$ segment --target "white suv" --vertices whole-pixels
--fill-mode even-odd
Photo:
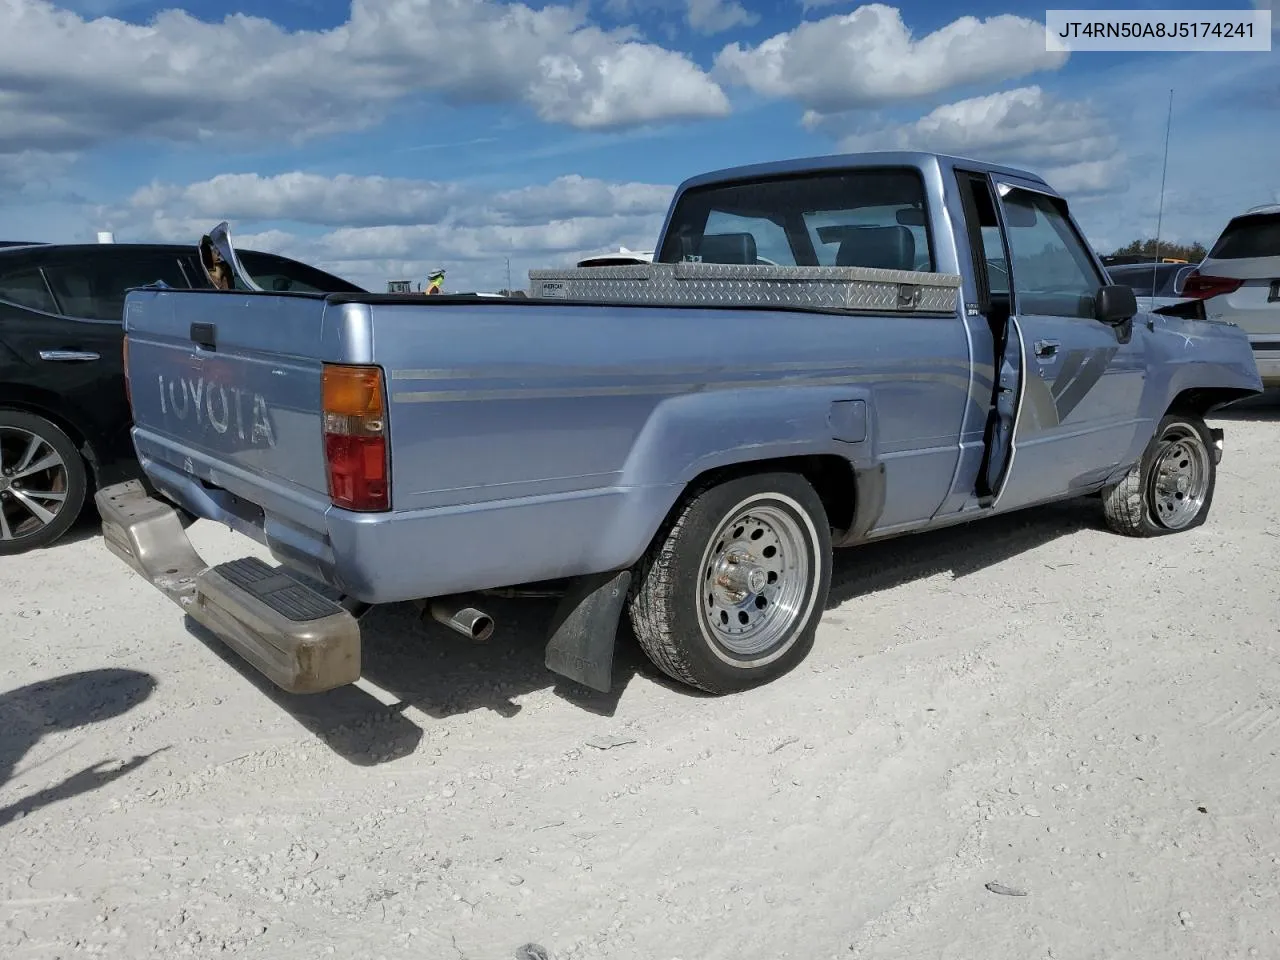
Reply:
[[[1259,373],[1266,387],[1280,386],[1280,203],[1255,207],[1230,220],[1202,263],[1183,280],[1182,297],[1203,299],[1207,318],[1227,321],[1237,325],[1245,331],[1252,346]]]

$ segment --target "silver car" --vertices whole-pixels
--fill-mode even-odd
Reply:
[[[1258,370],[1266,387],[1280,386],[1280,203],[1253,208],[1229,221],[1206,258],[1183,282],[1182,296],[1203,299],[1207,318],[1224,320],[1236,324],[1245,331],[1253,348]]]

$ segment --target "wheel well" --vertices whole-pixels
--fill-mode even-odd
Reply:
[[[791,472],[803,476],[814,488],[824,506],[830,527],[840,533],[849,530],[855,518],[856,482],[853,467],[847,459],[832,453],[757,460],[715,468],[698,475],[686,487],[685,493],[672,508],[672,514],[676,513],[688,498],[697,492],[741,476],[770,472]]]
[[[1181,414],[1202,417],[1233,402],[1255,395],[1254,391],[1224,387],[1214,388],[1192,388],[1183,391],[1176,396],[1166,412],[1170,414]]]
[[[72,422],[38,403],[29,402],[25,400],[6,399],[0,402],[0,408],[22,412],[45,418],[60,428],[71,440],[85,461],[96,487],[98,467],[97,456],[90,443],[86,440],[83,432]]]

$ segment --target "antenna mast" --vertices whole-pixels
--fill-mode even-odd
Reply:
[[[1167,173],[1167,167],[1171,126],[1174,90],[1171,88],[1169,92],[1169,101],[1162,171],[1162,176],[1159,202],[1157,228],[1155,240],[1155,250],[1153,260],[1153,283],[1152,296],[1156,295],[1156,284],[1158,273],[1163,210]]]
[[[509,296],[512,292],[511,283],[511,277],[510,258],[506,257],[506,291]]]

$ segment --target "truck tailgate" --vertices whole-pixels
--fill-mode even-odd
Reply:
[[[325,304],[323,297],[243,295],[235,293],[144,290],[128,294],[125,317],[131,395],[138,452],[237,493],[236,472],[271,481],[282,492],[315,494],[328,500],[320,408]]]

